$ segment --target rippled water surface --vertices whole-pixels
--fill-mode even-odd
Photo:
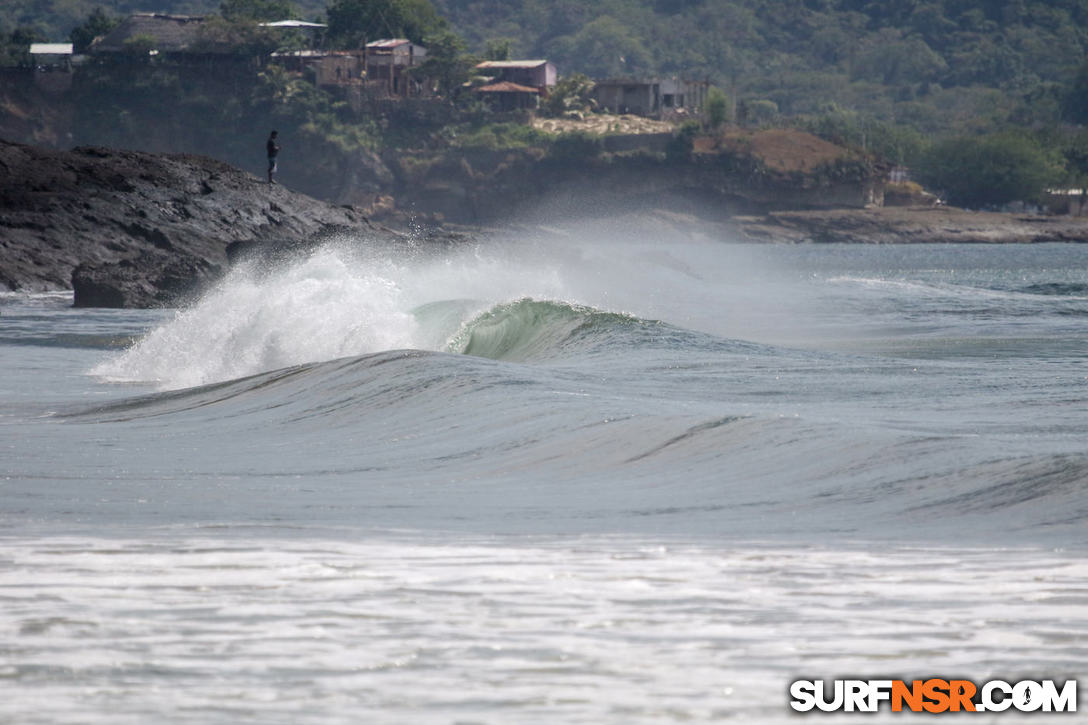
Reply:
[[[188,310],[75,310],[68,295],[0,296],[0,718],[16,722],[785,722],[790,680],[845,677],[1073,678],[1088,661],[1088,582],[1084,556],[1088,506],[1088,246],[753,247],[674,240],[572,240],[486,245],[439,253],[384,250],[347,240],[273,269],[241,268]]]

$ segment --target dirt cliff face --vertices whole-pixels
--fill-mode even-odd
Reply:
[[[230,253],[273,254],[310,245],[324,235],[351,229],[359,239],[403,242],[403,236],[372,223],[361,208],[331,205],[268,183],[219,161],[197,156],[166,155],[88,147],[62,152],[0,141],[0,289],[33,291],[74,288],[76,305],[119,307],[170,306],[205,287],[226,271]],[[447,221],[549,221],[581,216],[680,211],[723,226],[722,238],[762,242],[1015,242],[1088,240],[1088,219],[988,214],[946,209],[857,209],[776,211],[752,189],[739,189],[735,176],[707,163],[672,164],[649,157],[573,162],[524,153],[497,153],[442,157],[424,166],[404,158],[397,167],[404,195],[396,204],[409,221],[418,220],[413,214],[442,214]],[[428,241],[456,241],[453,234],[439,230]],[[807,190],[825,201],[833,185]]]
[[[701,206],[712,217],[762,213],[777,209],[859,208],[880,203],[881,182],[847,167],[842,178],[793,169],[767,169],[758,159],[746,154],[707,152],[680,158],[650,151],[608,153],[603,142],[593,155],[562,155],[534,148],[499,151],[455,149],[435,154],[390,154],[385,161],[398,178],[394,193],[398,208],[440,213],[448,221],[464,224],[500,224],[529,219],[561,218],[676,204]]]
[[[71,288],[76,283],[76,305],[137,307],[170,304],[222,274],[227,264],[226,248],[234,242],[300,242],[344,228],[373,230],[360,208],[334,206],[268,183],[219,161],[197,156],[155,154],[90,147],[56,151],[0,141],[0,288],[28,291]]]
[[[72,74],[64,72],[37,72],[22,68],[0,68],[0,137],[53,147],[71,144],[73,120],[73,105],[67,101],[66,94],[67,85],[71,83]]]

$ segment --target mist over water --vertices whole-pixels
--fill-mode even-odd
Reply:
[[[110,380],[152,382],[167,390],[227,380],[298,364],[400,348],[461,352],[454,343],[465,324],[497,305],[531,299],[580,306],[721,333],[734,326],[751,332],[756,318],[763,323],[765,336],[776,321],[781,327],[787,307],[796,307],[800,287],[785,295],[778,284],[752,277],[767,274],[741,248],[683,241],[665,245],[567,239],[533,243],[500,240],[470,246],[439,256],[425,250],[389,250],[346,239],[332,242],[312,254],[269,268],[252,265],[235,268],[221,284],[169,323],[152,331],[122,356],[95,367],[94,373]]]
[[[141,722],[153,711],[173,722],[525,722],[529,723],[790,722],[786,683],[799,677],[953,675],[974,679],[1082,675],[1087,628],[1083,536],[1088,518],[1088,246],[751,247],[685,236],[632,236],[564,229],[533,239],[495,240],[448,250],[390,249],[347,238],[275,267],[240,267],[191,307],[177,311],[74,310],[59,296],[0,296],[0,337],[6,374],[0,385],[0,531],[7,555],[0,570],[9,663],[0,666],[0,716],[21,722]]]
[[[884,536],[935,529],[983,539],[998,531],[1040,534],[1073,526],[1067,505],[1080,494],[1088,463],[1076,440],[1088,432],[1084,417],[1075,412],[1084,388],[1080,248],[1052,247],[1035,258],[1005,247],[981,256],[974,248],[846,249],[748,247],[677,238],[650,243],[569,237],[542,241],[494,241],[447,251],[381,248],[345,239],[278,266],[238,268],[206,297],[92,369],[106,381],[131,381],[178,393],[78,415],[93,420],[161,419],[181,438],[179,414],[192,409],[237,421],[219,434],[232,443],[240,435],[288,447],[296,436],[346,424],[354,433],[318,439],[344,471],[390,481],[492,481],[521,516],[538,507],[564,512],[556,518],[529,516],[522,523],[533,530],[579,528],[562,481],[594,480],[592,530],[629,529],[631,512],[685,512],[650,516],[656,529],[753,535],[794,531],[797,500],[815,496],[800,530]],[[485,527],[491,492],[458,487],[458,526]],[[413,503],[407,526],[446,516],[452,503],[443,498]],[[254,465],[253,474],[309,469],[287,454]],[[932,514],[951,501],[981,501],[996,496],[987,516],[969,505],[952,517]],[[218,443],[201,424],[192,435],[214,473]],[[364,485],[343,497],[337,519],[375,493]],[[337,454],[337,447],[360,436],[379,445],[370,453]],[[627,504],[634,480],[668,480],[669,488],[642,492]]]

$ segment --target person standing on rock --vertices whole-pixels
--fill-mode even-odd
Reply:
[[[266,144],[267,155],[268,159],[268,181],[269,185],[277,183],[273,179],[273,175],[277,170],[277,158],[280,148],[277,142],[277,130],[272,130]]]

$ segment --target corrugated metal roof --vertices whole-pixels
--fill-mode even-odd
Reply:
[[[486,61],[478,64],[476,67],[486,69],[501,69],[506,68],[510,69],[519,68],[523,68],[527,69],[539,67],[549,62],[546,60],[516,60],[512,61]]]
[[[29,53],[33,55],[41,54],[44,55],[69,55],[73,53],[73,44],[69,43],[31,43]]]
[[[294,28],[323,28],[328,26],[326,24],[316,23],[297,20],[284,20],[280,21],[260,23],[259,25],[265,27]]]
[[[407,39],[381,39],[366,44],[366,48],[394,48],[405,44],[409,44],[411,41]]]
[[[511,92],[539,94],[539,89],[510,82],[499,82],[475,88],[475,92],[487,93],[492,92]]]
[[[306,58],[324,58],[335,53],[323,50],[296,50],[294,51],[276,51],[271,54],[272,57],[283,58],[289,57]]]

